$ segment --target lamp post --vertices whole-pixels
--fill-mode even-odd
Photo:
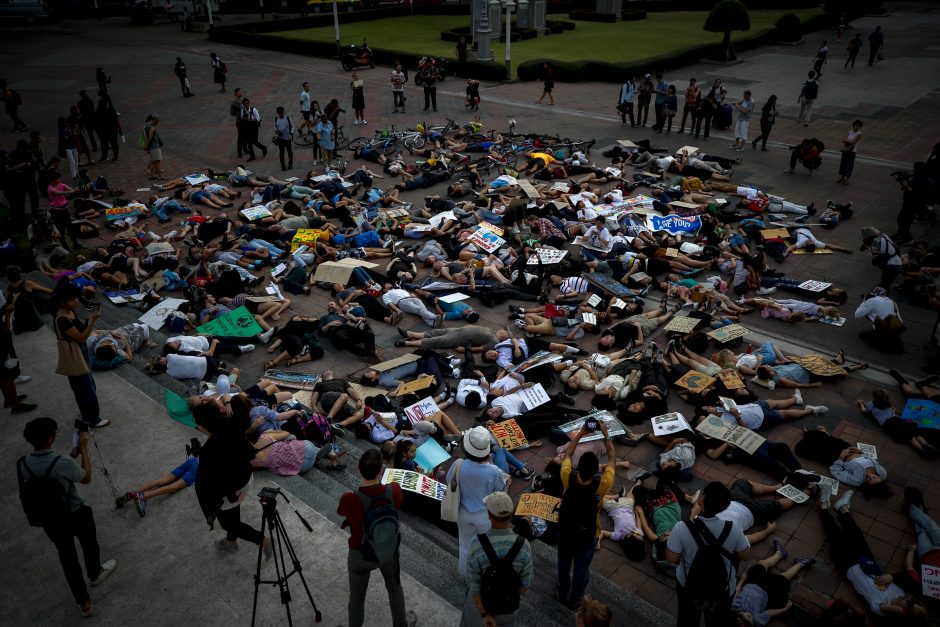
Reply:
[[[506,10],[505,21],[505,58],[506,78],[507,80],[511,78],[511,12],[513,4],[512,0],[506,0],[504,5]]]
[[[480,4],[479,15],[479,29],[476,33],[475,41],[477,46],[476,51],[476,56],[479,61],[492,61],[492,53],[490,41],[492,31],[490,27],[488,7],[487,0],[479,0]]]
[[[338,16],[337,1],[333,0],[332,4],[335,41],[336,49],[338,58],[342,58],[340,39],[340,34]]]

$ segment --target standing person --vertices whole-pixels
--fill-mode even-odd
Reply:
[[[855,36],[847,45],[848,56],[845,63],[844,67],[848,68],[850,64],[853,69],[854,67],[857,56],[864,45],[859,32]]]
[[[324,115],[328,118],[333,127],[334,148],[333,149],[335,155],[336,149],[335,145],[338,139],[339,119],[339,113],[345,113],[346,111],[340,107],[338,99],[334,98],[333,97],[323,110]]]
[[[99,162],[107,161],[109,147],[113,155],[111,162],[115,164],[118,160],[119,152],[118,139],[123,133],[118,112],[115,109],[108,95],[100,97],[95,113],[96,119],[96,127],[101,145],[101,156]]]
[[[30,197],[32,215],[37,215],[39,201],[36,182],[36,176],[38,168],[26,140],[21,139],[16,141],[16,148],[6,155],[4,195],[9,199],[11,224],[21,227],[26,225],[25,210],[26,195]]]
[[[599,516],[603,496],[611,491],[615,476],[616,453],[605,422],[599,421],[598,426],[605,442],[608,462],[601,476],[597,477],[599,462],[597,456],[591,452],[582,453],[577,468],[573,473],[573,456],[582,438],[592,433],[587,428],[587,424],[579,431],[574,440],[567,448],[560,475],[564,490],[560,506],[559,521],[559,541],[557,547],[557,582],[554,598],[576,612],[580,606],[589,582],[591,564],[601,530]]]
[[[227,79],[227,66],[225,63],[216,53],[212,52],[210,55],[210,62],[213,70],[214,82],[220,85],[220,92],[226,92],[225,85]]]
[[[21,376],[21,372],[13,341],[12,325],[14,312],[16,306],[14,302],[7,302],[2,305],[2,314],[0,314],[0,390],[3,396],[4,408],[9,408],[14,415],[30,412],[36,409],[37,404],[25,402],[27,396],[18,394],[16,383],[17,378]]]
[[[664,111],[666,103],[668,87],[668,83],[663,79],[663,75],[658,73],[656,76],[654,107],[655,123],[652,129],[660,133],[662,132],[665,119]]]
[[[71,217],[69,213],[68,195],[74,193],[74,189],[61,181],[61,173],[56,170],[51,170],[48,175],[50,180],[46,192],[50,208],[49,216],[62,238],[62,245],[68,248],[67,239],[71,238],[74,250],[81,247],[74,235],[74,231],[71,227]]]
[[[302,134],[309,131],[312,132],[313,122],[311,119],[311,98],[309,81],[302,84],[302,90],[299,97],[300,109],[302,115],[303,121],[298,130]]]
[[[437,110],[436,98],[437,90],[437,83],[442,79],[436,60],[433,59],[428,62],[429,67],[425,70],[425,74],[423,78],[424,102],[424,111],[428,111],[429,105],[435,113]]]
[[[462,76],[465,71],[468,55],[468,46],[466,42],[466,38],[464,36],[460,36],[459,40],[456,46],[457,60],[457,66],[455,69],[455,77]]]
[[[467,563],[468,585],[467,599],[461,620],[460,627],[482,627],[486,625],[510,626],[515,624],[515,614],[518,609],[520,597],[526,592],[531,583],[533,569],[532,564],[531,547],[525,538],[514,533],[512,520],[514,509],[513,499],[505,492],[499,490],[483,498],[491,526],[490,530],[473,538],[470,544]]]
[[[700,500],[701,512],[696,518],[676,524],[667,540],[666,560],[677,565],[676,578],[678,605],[677,627],[698,627],[704,611],[706,627],[724,627],[731,624],[730,613],[736,585],[736,563],[748,559],[750,552],[750,545],[743,531],[737,523],[716,518],[731,504],[730,490],[721,482],[711,482],[704,489]]]
[[[884,44],[884,36],[880,26],[876,26],[875,31],[868,36],[870,49],[869,54],[868,65],[871,67],[874,63],[880,52]]]
[[[311,145],[313,161],[314,164],[319,164],[322,156],[319,142],[319,138],[317,134],[314,130],[314,127],[322,114],[319,102],[316,100],[311,101],[311,121],[310,132],[313,137],[313,141]]]
[[[634,100],[636,93],[636,85],[634,79],[630,78],[621,86],[618,98],[617,108],[621,116],[622,124],[626,125],[627,118],[629,115],[631,128],[635,128],[636,124],[634,118]]]
[[[666,128],[666,135],[670,134],[673,121],[677,113],[678,101],[675,85],[670,85],[667,89],[667,93],[665,106],[663,114],[664,116],[664,124]]]
[[[818,97],[819,87],[816,78],[817,76],[815,71],[808,71],[808,80],[804,82],[801,88],[798,100],[800,108],[797,121],[803,123],[805,127],[808,127],[811,121],[813,108],[816,100]]]
[[[417,617],[413,611],[406,612],[404,593],[401,585],[399,548],[400,538],[398,511],[403,501],[403,495],[400,486],[396,483],[385,485],[381,483],[384,464],[382,454],[378,449],[373,448],[364,452],[357,463],[361,479],[360,485],[355,491],[343,493],[338,505],[337,514],[345,519],[340,527],[349,529],[347,567],[349,583],[348,618],[350,627],[361,627],[365,620],[365,603],[371,571],[380,569],[388,593],[393,625],[399,627],[413,626]],[[375,606],[370,604],[370,614],[375,611]]]
[[[470,108],[473,111],[479,111],[479,106],[481,99],[479,91],[480,81],[472,79],[467,79],[467,85],[465,89],[466,97],[466,106]]]
[[[930,181],[926,175],[926,162],[915,162],[910,173],[896,173],[895,178],[901,187],[902,191],[902,205],[897,216],[898,232],[891,237],[897,245],[908,245],[913,239],[910,230],[915,220],[926,220],[930,185]]]
[[[364,99],[364,81],[358,77],[357,72],[353,72],[350,86],[352,93],[352,108],[354,109],[355,117],[354,125],[365,125],[367,122],[364,117],[365,100]]]
[[[827,62],[828,52],[828,47],[827,42],[823,40],[814,57],[814,70],[819,78],[822,76],[821,70],[823,65]]]
[[[193,95],[190,89],[190,85],[187,73],[187,68],[181,57],[177,57],[176,63],[174,67],[174,73],[177,77],[179,81],[183,97],[192,97]]]
[[[71,175],[73,179],[77,179],[79,162],[78,141],[75,131],[64,117],[57,118],[57,127],[59,147],[58,153],[60,157],[66,157],[69,163]]]
[[[758,141],[761,141],[761,151],[768,151],[766,146],[767,140],[774,124],[777,113],[776,108],[777,96],[772,94],[763,107],[760,119],[760,124],[761,134],[752,141],[752,148],[756,150]]]
[[[286,171],[293,168],[293,155],[292,148],[294,127],[291,118],[285,114],[285,108],[279,105],[276,109],[276,116],[274,122],[274,135],[275,141],[279,149],[279,157],[282,170]],[[288,156],[288,162],[285,166],[285,151]]]
[[[863,125],[862,120],[855,120],[843,141],[839,170],[840,178],[836,181],[847,186],[854,169],[854,165],[857,152],[857,145],[861,141],[862,135],[861,129]]]
[[[882,274],[879,285],[886,290],[890,288],[891,284],[901,271],[902,260],[897,247],[890,237],[871,226],[861,228],[862,242],[862,250],[870,249],[872,265],[882,270]],[[901,224],[899,214],[899,229]]]
[[[24,507],[32,525],[41,526],[55,547],[68,584],[83,617],[92,615],[92,604],[82,572],[74,542],[76,538],[82,549],[86,573],[92,586],[98,586],[113,573],[117,566],[117,560],[110,559],[102,563],[92,510],[78,494],[75,483],[87,484],[91,482],[92,472],[87,432],[78,433],[78,443],[69,456],[59,455],[52,451],[59,425],[53,418],[41,417],[28,422],[24,428],[23,437],[33,447],[33,451],[16,462],[21,496],[25,496]],[[46,485],[49,480],[59,485]]]
[[[247,151],[244,146],[244,140],[240,118],[242,106],[243,93],[241,88],[235,88],[233,95],[233,99],[230,103],[229,109],[230,115],[234,118],[236,133],[237,154],[239,158]]]
[[[402,112],[405,112],[405,104],[404,85],[407,79],[405,74],[402,71],[402,65],[396,64],[395,68],[390,75],[390,81],[392,86],[393,96],[393,112],[397,113],[400,106]]]
[[[695,122],[701,102],[701,91],[695,78],[691,78],[684,94],[684,104],[683,115],[678,133],[683,134],[687,118],[691,115],[690,126],[690,133],[695,126]]]
[[[321,113],[317,122],[314,128],[314,132],[318,134],[318,142],[323,158],[323,163],[328,167],[332,164],[335,146],[335,127],[325,113]]]
[[[637,100],[637,122],[640,127],[645,127],[648,117],[649,107],[652,96],[655,89],[651,79],[650,74],[645,74],[643,79],[639,86]]]
[[[745,147],[748,135],[751,115],[755,107],[752,97],[751,91],[745,90],[743,94],[743,99],[735,104],[738,114],[734,134],[735,143],[730,147],[739,152],[743,151]]]
[[[75,311],[78,305],[79,289],[69,284],[61,284],[53,295],[54,327],[58,349],[58,362],[56,373],[67,377],[81,415],[81,420],[93,428],[104,427],[110,424],[110,420],[101,418],[95,383],[88,364],[88,352],[86,342],[91,334],[100,315],[100,307],[96,308],[87,321],[81,320]]]
[[[80,99],[77,104],[80,116],[81,125],[87,135],[92,150],[97,152],[98,148],[95,138],[96,125],[95,104],[85,90],[79,90]]]
[[[712,86],[704,97],[695,126],[695,136],[698,140],[704,124],[704,137],[708,140],[711,124],[721,104],[722,96],[721,79],[715,79]]]
[[[162,151],[163,143],[156,128],[159,123],[159,118],[152,114],[147,116],[145,125],[142,132],[141,143],[143,147],[148,154],[149,162],[145,170],[148,174],[150,180],[166,180],[162,172]]]
[[[446,476],[446,483],[452,490],[455,486],[459,491],[459,507],[457,519],[459,548],[458,561],[458,571],[461,576],[467,575],[468,553],[470,544],[476,535],[486,533],[491,527],[484,498],[493,492],[504,491],[507,487],[501,470],[490,460],[491,444],[489,433],[485,427],[477,426],[467,431],[464,435],[462,443],[466,458],[455,462],[449,469]]]
[[[550,105],[554,104],[553,94],[554,84],[554,72],[549,63],[545,62],[541,68],[539,80],[543,82],[543,93],[537,101],[540,104],[545,97],[548,96]]]
[[[29,129],[29,125],[19,118],[18,109],[23,103],[22,96],[14,90],[3,80],[0,84],[0,90],[2,90],[2,98],[7,115],[10,117],[14,124],[13,131],[18,132]]]
[[[106,75],[102,67],[96,67],[96,82],[98,86],[98,93],[99,97],[107,95],[109,90],[109,86],[111,82],[111,76]]]
[[[263,157],[266,157],[267,149],[264,145],[259,143],[259,130],[261,123],[261,115],[257,108],[252,107],[248,98],[243,98],[239,118],[241,128],[239,133],[242,138],[243,148],[249,155],[248,161],[253,161],[255,158],[254,147],[260,149]]]

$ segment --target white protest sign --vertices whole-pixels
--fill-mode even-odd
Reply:
[[[677,412],[671,412],[666,414],[654,417],[651,419],[654,435],[660,436],[667,435],[685,430],[691,430],[691,427],[682,414]]]
[[[806,502],[809,498],[807,494],[795,487],[789,484],[786,484],[779,488],[776,492],[789,499],[797,503],[801,503]]]
[[[624,435],[626,431],[622,424],[607,411],[605,410],[596,412],[561,425],[559,428],[566,433],[572,433],[581,430],[586,420],[591,419],[606,423],[609,436]],[[580,442],[585,442],[602,439],[604,438],[602,431],[597,431],[584,436]]]
[[[205,174],[197,173],[183,177],[191,185],[197,185],[201,183],[207,182],[211,179]]]
[[[940,567],[922,563],[921,569],[922,585],[923,595],[940,600]]]
[[[155,330],[160,330],[163,326],[167,317],[179,309],[179,307],[187,301],[183,299],[167,298],[156,305],[140,317],[139,321],[145,324]]]
[[[862,452],[865,457],[871,460],[876,460],[878,459],[876,447],[874,445],[857,442],[857,448]]]
[[[539,383],[531,387],[520,390],[514,393],[520,395],[527,409],[531,410],[544,404],[550,402],[550,398],[543,386]]]
[[[427,397],[404,409],[404,412],[413,423],[424,420],[429,417],[433,416],[441,411],[432,397]]]
[[[246,220],[251,221],[272,216],[271,212],[263,205],[244,208],[239,212]]]
[[[591,307],[595,307],[602,302],[602,298],[597,294],[593,294],[587,301],[586,304]]]
[[[458,292],[439,297],[439,301],[445,303],[452,303],[457,302],[468,299],[469,297],[468,295]]]
[[[551,248],[536,248],[537,257],[536,255],[531,256],[527,261],[527,265],[538,265],[539,261],[543,264],[552,264],[561,262],[569,252],[566,250],[559,250]]]
[[[832,283],[816,281],[812,280],[807,280],[797,286],[799,289],[803,289],[814,292],[820,292],[831,287]]]

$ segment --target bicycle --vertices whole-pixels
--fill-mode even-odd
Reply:
[[[295,133],[293,142],[297,145],[303,147],[312,146],[317,140],[319,135],[312,130],[301,133]],[[343,150],[348,148],[349,142],[345,136],[343,126],[339,126],[336,130],[335,144],[336,150]]]

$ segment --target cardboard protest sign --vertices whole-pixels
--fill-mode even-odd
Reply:
[[[738,425],[729,425],[717,416],[711,415],[697,425],[696,430],[705,435],[729,443],[751,455],[765,442],[765,438],[751,430]]]
[[[262,328],[245,306],[241,306],[198,327],[197,331],[210,335],[216,336],[239,337],[252,337],[262,332]]]
[[[622,435],[626,433],[626,431],[622,424],[608,412],[607,410],[594,412],[585,416],[560,425],[559,429],[568,434],[580,431],[587,419],[593,419],[599,422],[604,422],[607,426],[609,436]],[[581,442],[603,439],[603,433],[599,430],[582,438]]]
[[[621,146],[625,148],[639,148],[636,144],[629,140],[623,139],[619,140],[617,140],[617,143]]]
[[[738,324],[731,324],[708,332],[706,335],[723,344],[738,338],[745,336],[749,334],[749,330]]]
[[[271,216],[271,212],[263,205],[259,205],[242,209],[239,213],[248,221],[252,221]]]
[[[424,420],[441,412],[433,398],[429,396],[404,409],[404,413],[413,423]]]
[[[922,590],[924,595],[935,599],[940,599],[940,567],[933,566],[929,564],[922,563],[921,569],[922,585]]]
[[[277,386],[291,389],[308,390],[312,390],[320,379],[320,375],[315,373],[305,373],[270,369],[264,372],[263,378],[269,380]]]
[[[876,446],[860,442],[857,442],[856,445],[858,449],[862,452],[865,457],[871,460],[876,460],[878,459]]]
[[[651,421],[654,434],[658,436],[668,435],[685,430],[691,430],[691,427],[682,414],[677,412],[671,412],[669,413],[651,418]]]
[[[511,418],[510,419],[494,424],[491,428],[493,434],[501,447],[507,450],[513,450],[528,447],[528,441],[515,419]]]
[[[515,513],[517,516],[533,516],[551,522],[558,522],[559,519],[561,498],[539,493],[524,493],[520,497]]]
[[[417,355],[412,353],[408,353],[397,357],[371,366],[371,369],[375,370],[378,372],[384,372],[402,365],[416,361],[421,358]]]
[[[428,388],[434,383],[435,379],[432,375],[424,375],[412,381],[403,383],[399,385],[395,392],[396,397],[422,390]]]
[[[732,390],[744,388],[745,384],[737,372],[733,370],[722,370],[717,376],[728,390]]]
[[[145,246],[148,255],[154,255],[164,253],[173,253],[175,249],[174,249],[173,245],[168,242],[159,241],[161,242],[154,242],[150,243]]]
[[[764,240],[777,239],[789,239],[789,232],[787,228],[776,228],[774,229],[762,229],[760,233]]]
[[[142,215],[145,211],[146,207],[139,203],[130,203],[126,206],[120,207],[110,207],[105,209],[106,220],[110,222],[111,221],[121,220]]]
[[[701,148],[688,145],[686,145],[677,150],[675,154],[680,155],[684,154],[687,156],[691,157],[699,153],[700,149]]]
[[[683,201],[674,201],[667,204],[672,209],[676,209],[689,211],[698,209],[699,205],[695,203],[691,203]]]
[[[586,279],[591,284],[615,296],[623,298],[632,299],[634,295],[629,288],[618,281],[601,273],[594,272],[590,273],[582,273],[582,277]]]
[[[295,253],[300,246],[305,245],[310,248],[314,248],[319,237],[322,232],[318,229],[301,228],[297,230],[291,241],[291,252]]]
[[[691,370],[675,382],[675,384],[688,390],[694,393],[701,393],[716,381],[716,379],[703,373]]]
[[[831,287],[832,283],[811,280],[807,280],[797,286],[798,288],[814,292],[821,292]]]
[[[559,250],[551,248],[537,248],[536,250],[537,256],[533,255],[527,260],[527,265],[538,265],[540,259],[542,264],[553,264],[561,262],[569,252],[566,250]]]
[[[163,326],[168,316],[178,310],[180,306],[186,303],[186,299],[167,298],[156,305],[141,316],[138,320],[155,330],[160,330]]]
[[[540,351],[532,355],[518,364],[507,369],[508,373],[523,372],[540,365],[547,363],[553,363],[562,360],[563,356],[557,353],[546,351]]]
[[[671,319],[668,324],[664,327],[664,331],[670,332],[670,331],[684,334],[692,332],[701,321],[701,319],[682,316],[676,316]]]
[[[797,488],[789,484],[786,484],[779,488],[776,492],[789,499],[799,504],[806,502],[809,498],[809,496]]]
[[[526,407],[530,411],[535,408],[550,402],[551,400],[541,383],[538,383],[531,387],[518,390],[514,394],[520,395]]]
[[[647,216],[647,224],[651,231],[656,232],[664,231],[672,235],[679,235],[686,234],[693,235],[697,234],[702,224],[700,216],[681,216],[672,214],[665,216],[660,216],[651,214]]]
[[[568,191],[570,187],[569,183],[561,181],[556,181],[551,185],[550,191],[556,191],[564,193]]]
[[[440,444],[432,438],[429,438],[417,448],[416,453],[415,462],[427,471],[430,471],[450,459],[450,454],[442,448]]]
[[[901,418],[915,423],[922,428],[929,428],[936,429],[940,428],[940,404],[924,399],[908,399],[901,414]]]
[[[518,182],[519,187],[526,197],[530,199],[535,199],[539,197],[539,193],[531,183],[527,180],[523,179],[519,179]]]
[[[819,355],[803,355],[805,356],[791,357],[790,359],[813,374],[826,377],[839,376],[848,374],[843,368],[824,357]]]
[[[417,493],[434,499],[439,501],[443,500],[446,489],[445,485],[420,473],[412,471],[396,469],[385,469],[382,479],[382,483],[386,485],[393,483],[399,484],[403,490]]]
[[[211,179],[205,174],[203,173],[196,173],[182,177],[191,185],[198,185],[202,183],[207,182]]]
[[[328,283],[339,283],[347,286],[355,266],[332,261],[328,261],[318,265],[312,280]]]

